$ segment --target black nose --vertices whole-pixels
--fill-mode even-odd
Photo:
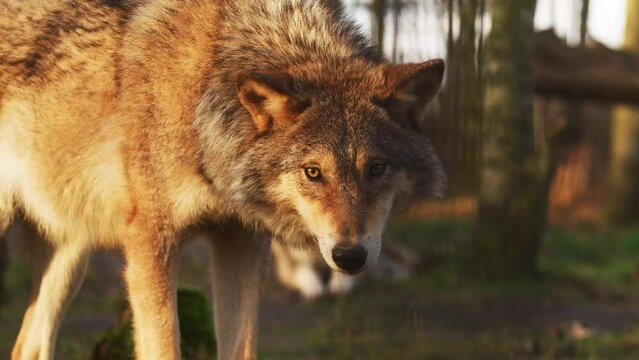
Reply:
[[[366,249],[360,245],[353,245],[346,243],[338,243],[332,250],[332,258],[338,267],[347,272],[353,273],[362,268],[366,261],[367,255]]]

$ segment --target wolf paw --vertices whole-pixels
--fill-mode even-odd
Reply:
[[[325,293],[325,289],[319,276],[312,268],[302,267],[296,271],[295,278],[296,286],[302,296],[306,299],[313,299],[317,298],[321,296]]]
[[[333,272],[328,284],[329,292],[334,295],[340,295],[348,293],[352,290],[355,284],[355,277],[347,275],[337,272]]]

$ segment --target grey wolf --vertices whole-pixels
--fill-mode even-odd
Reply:
[[[258,300],[271,237],[279,241],[294,239],[292,246],[316,246],[331,269],[358,274],[375,262],[381,248],[381,235],[388,215],[416,198],[438,195],[443,181],[441,165],[427,137],[419,131],[418,117],[440,86],[444,69],[442,60],[393,66],[377,53],[335,1],[281,0],[232,1],[218,0],[82,1],[68,0],[38,1],[0,0],[0,234],[17,218],[33,227],[34,290],[12,353],[12,359],[52,359],[56,336],[65,309],[82,282],[89,254],[99,248],[120,248],[126,260],[125,280],[135,326],[135,351],[138,359],[180,359],[176,306],[176,254],[182,241],[197,230],[209,233],[214,255],[213,278],[218,359],[255,358]]]

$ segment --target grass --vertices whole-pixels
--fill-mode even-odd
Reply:
[[[594,233],[587,233],[563,230],[551,230],[546,238],[540,264],[542,270],[557,275],[573,278],[592,283],[624,287],[628,290],[636,290],[639,286],[639,230],[606,231]]]
[[[425,263],[423,267],[429,274],[430,291],[443,292],[472,290],[473,294],[488,295],[492,293],[503,295],[510,293],[529,296],[547,295],[547,285],[554,284],[553,280],[574,281],[593,286],[602,286],[611,290],[618,289],[623,292],[634,293],[639,290],[639,229],[615,230],[594,230],[584,231],[577,229],[551,228],[546,233],[539,258],[539,268],[544,281],[520,281],[501,283],[487,283],[479,284],[465,281],[462,265],[466,250],[471,240],[472,222],[457,219],[426,222],[396,222],[391,227],[392,233],[402,242],[420,252]]]
[[[461,220],[440,220],[425,222],[395,222],[391,228],[393,236],[419,253],[423,261],[417,273],[408,279],[392,283],[364,283],[349,297],[323,300],[313,303],[294,301],[276,284],[270,283],[266,291],[260,330],[260,359],[632,359],[639,358],[639,328],[632,323],[639,324],[639,230],[600,230],[550,229],[545,237],[539,261],[542,278],[537,281],[514,281],[502,283],[480,283],[468,281],[463,272],[463,257],[471,239],[472,223]],[[114,319],[124,292],[111,285],[108,293],[97,291],[107,282],[99,269],[92,268],[85,286],[69,311],[58,342],[58,359],[87,359],[104,329],[99,328],[88,331],[77,324],[88,317],[107,313],[107,319]],[[7,354],[26,301],[28,280],[25,263],[13,262],[9,270],[8,288],[14,289],[8,305],[0,315],[0,359]],[[181,281],[192,284],[202,284],[201,273],[206,267],[205,260],[184,261]]]

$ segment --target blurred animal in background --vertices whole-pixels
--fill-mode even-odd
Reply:
[[[383,236],[383,246],[377,263],[366,272],[359,275],[351,275],[332,269],[326,265],[318,251],[287,246],[278,241],[272,241],[272,249],[274,260],[274,268],[276,276],[280,283],[289,289],[301,295],[304,299],[311,300],[324,296],[338,296],[346,294],[363,281],[393,281],[408,278],[420,262],[419,256],[409,248],[393,240],[392,236],[386,231]]]

